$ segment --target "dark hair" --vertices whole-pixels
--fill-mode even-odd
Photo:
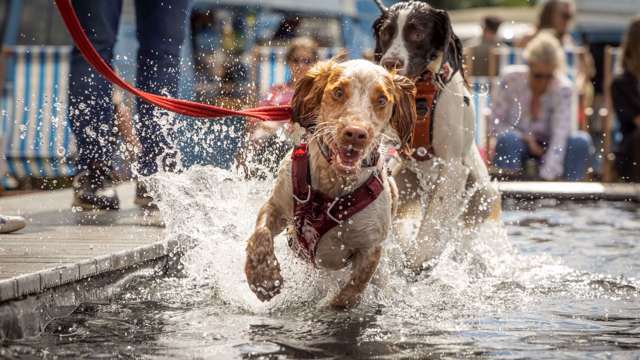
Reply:
[[[289,64],[293,59],[293,55],[297,50],[302,49],[309,51],[311,53],[314,64],[318,59],[318,45],[316,41],[308,37],[297,37],[292,40],[287,49],[285,55],[285,59]]]
[[[549,0],[543,6],[538,19],[538,30],[545,29],[549,29],[553,28],[554,16],[557,10],[560,5],[567,4],[573,7],[573,2],[570,0]]]
[[[623,69],[633,74],[637,77],[640,77],[640,17],[635,17],[631,22],[624,39],[622,62]]]
[[[492,32],[497,33],[499,28],[503,21],[504,20],[500,17],[496,16],[485,16],[483,20],[483,28]]]

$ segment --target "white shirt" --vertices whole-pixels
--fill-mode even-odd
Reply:
[[[571,133],[572,125],[572,99],[574,88],[570,80],[565,75],[557,74],[540,100],[540,108],[537,120],[531,117],[531,99],[532,95],[529,83],[529,68],[525,65],[517,65],[505,68],[504,74],[495,91],[492,104],[492,113],[489,127],[493,136],[503,133],[514,131],[519,134],[531,134],[538,142],[545,143],[547,150],[541,159],[540,176],[545,179],[555,179],[563,176],[567,141]]]

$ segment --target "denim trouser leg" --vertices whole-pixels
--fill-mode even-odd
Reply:
[[[114,131],[115,125],[113,116],[112,87],[110,83],[92,69],[74,46],[71,57],[71,64],[69,82],[69,118],[78,146],[78,159],[77,164],[79,172],[85,170],[92,164],[97,164],[109,166],[114,149],[116,140]],[[113,56],[113,50],[118,31],[119,20],[122,4],[122,0],[74,0],[73,3],[78,17],[89,38],[103,59],[110,64]]]
[[[156,0],[136,0],[136,7],[137,35],[139,43],[138,57],[137,86],[145,91],[164,95],[177,96],[179,83],[181,46],[185,37],[187,17],[190,0],[174,0],[167,2],[160,2]],[[166,139],[162,132],[162,127],[154,116],[155,107],[137,98],[138,120],[136,124],[136,131],[142,147],[138,160],[138,172],[144,176],[150,175],[158,171],[157,158],[167,151],[170,155],[174,152],[172,144]],[[164,159],[170,161],[173,159]]]
[[[567,141],[567,150],[564,163],[564,179],[570,181],[579,181],[585,178],[588,167],[591,166],[595,149],[590,136],[586,133],[582,131],[579,131],[569,137]]]
[[[498,168],[510,171],[521,171],[523,168],[523,162],[528,153],[528,149],[525,143],[517,133],[513,132],[508,132],[497,136],[496,153],[492,163]]]

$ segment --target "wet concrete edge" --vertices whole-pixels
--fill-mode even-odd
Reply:
[[[174,257],[179,256],[178,241],[170,240],[85,260],[76,263],[44,270],[0,281],[0,339],[12,339],[38,335],[50,318],[56,318],[55,313],[67,308],[70,314],[81,303],[98,299],[102,301],[111,297],[112,289],[121,285],[122,279],[131,274],[146,269],[152,269],[156,272],[166,272],[168,267],[175,263]]]

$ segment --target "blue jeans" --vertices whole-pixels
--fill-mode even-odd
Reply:
[[[594,149],[591,138],[586,132],[578,131],[570,136],[567,141],[567,149],[564,162],[564,180],[571,181],[579,181],[584,179],[588,168],[592,165]],[[511,171],[519,171],[523,170],[523,165],[526,160],[533,157],[529,152],[528,147],[522,138],[516,132],[509,132],[497,136],[496,152],[493,163],[496,167]]]
[[[161,2],[153,0],[135,0],[137,34],[139,44],[137,63],[136,86],[145,91],[176,96],[178,92],[180,55],[182,42],[184,41],[190,0],[172,0],[168,2]],[[72,52],[69,85],[69,116],[78,146],[78,171],[82,171],[92,166],[105,166],[110,167],[115,148],[117,131],[113,114],[112,85],[89,66],[75,47]],[[110,65],[113,58],[113,51],[118,31],[122,0],[74,0],[73,4],[82,26],[100,55]],[[137,112],[138,116],[135,127],[142,148],[138,158],[138,172],[145,177],[158,171],[157,160],[165,151],[169,154],[175,153],[171,145],[162,134],[161,126],[153,116],[154,106],[137,99]]]

